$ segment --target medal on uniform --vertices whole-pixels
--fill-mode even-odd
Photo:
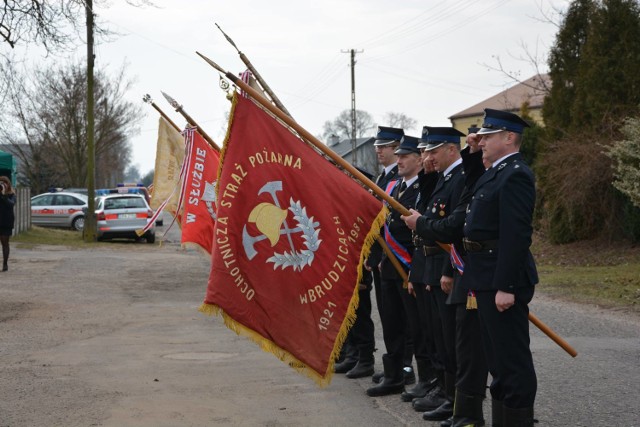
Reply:
[[[439,214],[442,218],[443,217],[445,216],[445,212],[444,210],[445,204],[440,204],[440,209]]]
[[[476,310],[477,308],[477,301],[476,296],[474,291],[470,290],[468,292],[466,305],[466,309],[469,310]]]

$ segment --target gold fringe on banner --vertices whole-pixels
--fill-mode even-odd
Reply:
[[[371,247],[375,242],[378,236],[388,214],[388,209],[384,205],[382,209],[376,217],[371,226],[363,243],[358,266],[358,273],[352,297],[344,319],[337,336],[331,356],[327,374],[333,374],[335,362],[339,357],[343,344],[347,337],[349,331],[355,322],[356,318],[356,310],[359,304],[359,285],[362,280],[363,274],[364,262],[368,257],[370,253]]]
[[[344,319],[337,335],[333,350],[330,357],[330,361],[326,372],[322,375],[309,367],[290,353],[280,347],[275,343],[240,323],[228,315],[219,306],[204,303],[199,307],[199,311],[207,315],[222,315],[225,325],[237,334],[248,338],[258,344],[263,351],[271,353],[298,372],[312,379],[321,387],[325,387],[330,384],[334,371],[334,366],[349,331],[356,319],[356,312],[359,302],[358,286],[362,279],[363,274],[362,270],[364,261],[368,256],[387,215],[387,210],[385,206],[373,222],[362,247],[358,269],[358,274],[353,293]]]
[[[199,307],[199,311],[207,315],[222,315],[225,325],[237,334],[248,338],[258,344],[263,351],[271,353],[298,372],[312,379],[321,387],[329,386],[333,375],[335,362],[338,358],[349,331],[356,319],[356,309],[359,304],[358,284],[362,281],[364,260],[368,257],[372,246],[380,232],[388,213],[387,209],[384,205],[373,222],[364,240],[360,255],[357,278],[354,286],[354,290],[342,323],[338,332],[329,360],[327,370],[323,375],[309,367],[290,353],[280,347],[275,343],[240,323],[224,312],[222,308],[213,304],[204,303]],[[230,138],[233,119],[235,115],[238,93],[233,96],[227,131],[220,154],[220,165],[223,165],[229,138]],[[219,166],[217,179],[219,182],[223,168]]]

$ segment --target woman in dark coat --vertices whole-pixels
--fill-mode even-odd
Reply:
[[[0,176],[0,242],[2,246],[3,260],[3,264],[2,271],[8,271],[8,261],[10,249],[9,246],[9,240],[12,235],[15,220],[14,213],[14,207],[16,200],[16,196],[14,192],[9,179],[5,176]]]

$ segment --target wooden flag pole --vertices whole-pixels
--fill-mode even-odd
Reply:
[[[554,331],[537,317],[533,313],[529,312],[528,319],[532,323],[540,330],[563,349],[570,355],[575,358],[578,354],[576,350]]]
[[[215,24],[216,26],[224,36],[229,43],[235,48],[243,62],[247,67],[253,74],[265,93],[270,97],[272,102],[283,112],[288,116],[291,117],[291,115],[265,81],[246,56],[238,48],[233,41],[221,28],[216,22]]]
[[[271,98],[276,106],[282,110],[287,116],[292,117],[288,111],[273,92],[258,72],[244,55],[237,47],[233,41],[220,27],[217,23],[215,24],[225,37],[230,44],[237,50],[242,60],[254,74],[258,82],[264,90]],[[403,268],[394,253],[390,249],[384,239],[378,236],[377,241],[387,255],[394,267],[402,277],[405,284],[407,283],[407,276]]]
[[[377,236],[377,241],[380,245],[387,256],[401,277],[403,281],[403,288],[408,288],[408,276],[404,269],[395,255],[387,245],[385,240],[381,236]],[[370,268],[378,268],[376,265]]]
[[[147,94],[143,97],[143,101],[150,104],[163,118],[173,126],[175,130],[179,132],[181,131],[179,127],[157,106],[149,94]]]
[[[255,101],[293,129],[302,137],[330,158],[337,164],[346,170],[360,181],[379,197],[388,202],[391,207],[405,216],[410,216],[410,211],[380,188],[372,181],[326,146],[291,118],[269,102],[254,89],[233,74],[223,69],[214,62],[199,52],[195,52],[204,60],[215,69],[222,73],[237,86],[250,95]],[[544,333],[566,351],[566,352],[574,357],[578,354],[571,346],[552,330],[538,319],[535,315],[529,312],[529,320]],[[441,245],[442,247],[450,250],[447,245]]]
[[[297,132],[303,138],[345,170],[355,177],[380,198],[388,202],[394,209],[402,214],[407,216],[411,214],[409,210],[386,193],[372,181],[350,164],[343,159],[301,126],[292,118],[270,103],[254,89],[230,72],[224,70],[214,62],[197,51],[196,53],[214,68],[223,74],[237,86],[247,93],[263,107],[268,110],[279,119]]]
[[[183,116],[187,121],[190,125],[196,127],[198,132],[209,144],[213,149],[219,152],[222,150],[220,148],[213,140],[195,121],[190,115],[186,113],[181,105],[173,98],[164,92],[161,92],[165,98],[176,111],[183,115]]]

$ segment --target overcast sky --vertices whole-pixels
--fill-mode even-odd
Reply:
[[[231,106],[218,86],[218,74],[194,53],[200,51],[229,71],[239,73],[246,68],[235,51],[213,24],[218,23],[252,62],[299,124],[315,135],[321,135],[323,123],[351,106],[350,55],[341,51],[353,48],[364,51],[356,55],[356,107],[372,114],[376,124],[385,125],[381,120],[386,112],[401,112],[417,120],[419,127],[406,133],[419,137],[422,125],[449,126],[448,117],[514,84],[501,73],[489,69],[497,66],[497,56],[508,71],[519,72],[523,80],[536,73],[530,62],[513,58],[525,56],[524,44],[530,54],[540,59],[546,72],[546,55],[554,39],[556,26],[544,21],[543,14],[567,8],[567,0],[393,0],[326,0],[322,1],[270,0],[216,1],[206,0],[152,0],[157,7],[135,8],[120,0],[112,0],[110,6],[96,8],[99,19],[121,35],[111,42],[96,47],[96,67],[106,67],[114,72],[126,61],[129,77],[137,79],[129,98],[140,104],[146,92],[180,127],[186,123],[164,100],[160,91],[164,91],[176,98],[190,115],[222,146],[226,125],[225,114]],[[139,135],[132,136],[133,160],[143,174],[154,168],[158,115],[152,107],[144,104],[145,117]],[[79,50],[80,59],[87,48]]]

